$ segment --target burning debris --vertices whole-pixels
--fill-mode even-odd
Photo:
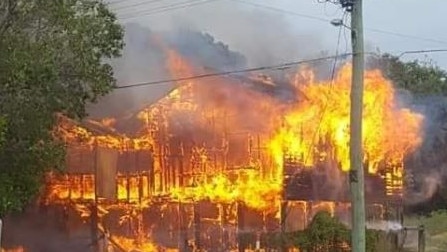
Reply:
[[[49,174],[47,182],[46,203],[76,202],[80,204],[95,202],[106,211],[97,222],[105,223],[112,238],[128,250],[156,251],[156,246],[184,249],[190,245],[211,251],[216,248],[234,249],[241,245],[240,238],[243,233],[268,233],[281,231],[303,229],[317,211],[325,210],[344,219],[349,209],[346,178],[349,167],[349,112],[350,66],[343,66],[333,80],[316,80],[312,69],[302,69],[288,77],[288,89],[293,90],[296,99],[286,101],[274,92],[264,91],[284,87],[268,77],[268,83],[249,77],[219,77],[179,82],[168,95],[132,116],[132,125],[138,125],[139,130],[126,135],[111,127],[119,123],[119,119],[104,119],[99,128],[97,123],[87,127],[62,119],[57,131],[67,143],[67,175]],[[365,165],[367,169],[367,196],[373,213],[370,218],[377,220],[384,219],[386,205],[399,204],[402,194],[404,174],[404,158],[415,150],[421,143],[421,127],[423,118],[420,114],[398,106],[396,94],[391,83],[383,77],[379,71],[368,71],[365,78],[364,137]],[[203,72],[170,49],[166,49],[168,70],[173,78],[197,75]],[[118,223],[121,216],[128,216],[126,224]],[[293,223],[299,218],[303,224]],[[136,211],[129,215],[129,209]]]

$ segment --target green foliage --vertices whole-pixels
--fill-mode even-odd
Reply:
[[[314,217],[312,221],[303,233],[295,239],[295,245],[304,251],[312,252],[313,251],[345,251],[343,245],[349,244],[349,232],[348,228],[335,218],[331,217],[331,215],[327,212],[318,212]]]
[[[409,91],[416,95],[447,95],[447,72],[441,69],[432,62],[428,61],[425,62],[416,60],[409,62],[404,62],[398,57],[387,54],[385,54],[378,56],[369,57],[369,65],[373,68],[381,69],[382,71],[388,79],[392,80],[396,87],[408,90]]]
[[[366,239],[366,252],[374,252],[378,251],[377,249],[378,245],[377,247],[380,237],[380,232],[382,231],[372,230],[366,230],[366,235],[365,233]]]
[[[25,206],[38,191],[43,173],[49,169],[62,168],[64,153],[63,144],[55,137],[52,131],[57,121],[56,115],[60,113],[75,119],[79,119],[85,116],[85,103],[96,101],[98,97],[108,93],[115,85],[111,66],[104,63],[105,59],[118,56],[123,46],[123,30],[116,22],[116,18],[100,0],[71,0],[59,1],[29,0],[25,1],[9,0],[0,4],[0,116],[5,120],[2,128],[4,142],[0,151],[0,216],[12,211],[19,210]]]
[[[265,234],[261,239],[264,246],[271,248],[278,248],[282,247],[291,248],[298,248],[304,252],[335,252],[350,251],[349,247],[350,243],[351,231],[342,223],[338,219],[333,217],[327,212],[322,211],[316,214],[307,228],[303,230],[284,234],[276,233]],[[366,252],[374,252],[379,251],[378,243],[380,243],[381,231],[370,230],[366,230]],[[249,245],[254,246],[255,238],[254,234],[245,234],[244,239],[245,237],[244,243],[247,248]]]

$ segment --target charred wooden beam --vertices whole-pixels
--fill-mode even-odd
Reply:
[[[200,213],[200,207],[199,203],[201,202],[197,202],[193,204],[194,231],[194,237],[195,245],[196,249],[200,251],[201,247],[202,249],[201,238],[201,232]]]
[[[179,202],[178,205],[178,248],[180,252],[187,252],[188,250],[188,243],[186,225],[186,216],[183,202]]]
[[[238,246],[238,251],[240,252],[244,252],[246,248],[246,245],[243,239],[243,233],[245,225],[245,207],[243,202],[238,202],[237,205],[237,236],[238,242],[237,240]]]

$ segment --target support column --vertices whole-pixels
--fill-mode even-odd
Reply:
[[[283,199],[281,203],[280,210],[280,222],[281,244],[280,251],[284,252],[286,251],[286,247],[285,238],[284,240],[286,233],[286,225],[288,210],[288,201]]]
[[[195,202],[194,204],[193,202],[193,206],[194,230],[194,237],[196,250],[201,250],[201,230],[200,215],[200,211],[199,202]]]
[[[425,227],[422,225],[420,225],[418,231],[418,252],[425,252]]]
[[[179,201],[178,204],[178,248],[180,252],[184,252],[188,251],[188,243],[186,227],[186,218],[185,214],[184,205],[183,203]]]
[[[221,204],[220,207],[220,218],[221,224],[220,222],[222,232],[221,234],[221,238],[222,246],[221,244],[222,250],[223,251],[227,251],[229,246],[228,247],[229,240],[227,228],[228,221],[227,214],[228,205],[224,204]]]
[[[90,219],[91,221],[90,226],[91,224],[91,243],[92,251],[95,252],[99,252],[98,235],[98,217],[97,206],[95,202],[93,202],[90,207],[91,213]]]
[[[245,245],[246,245],[243,239],[243,237],[242,235],[244,230],[245,224],[245,212],[244,214],[245,207],[243,202],[238,202],[237,205],[237,236],[238,242],[237,240],[238,246],[238,251],[240,252],[244,252],[246,248]]]

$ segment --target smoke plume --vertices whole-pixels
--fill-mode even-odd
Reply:
[[[406,166],[408,172],[407,183],[407,195],[406,200],[409,205],[424,203],[431,199],[439,190],[445,189],[445,182],[447,178],[447,155],[445,151],[447,144],[447,98],[438,96],[432,96],[430,97],[416,98],[412,100],[413,107],[424,115],[423,142],[418,151],[408,158]]]
[[[143,16],[135,19],[125,20],[125,41],[126,45],[122,57],[112,62],[118,86],[173,78],[167,73],[165,65],[166,55],[163,46],[175,50],[206,72],[225,71],[247,67],[271,65],[321,55],[321,48],[327,48],[326,44],[332,45],[332,41],[326,41],[305,23],[294,25],[283,15],[270,11],[233,3],[232,4],[216,2],[211,4],[178,10],[158,15]],[[92,118],[113,117],[122,117],[134,112],[164,96],[167,92],[173,88],[173,84],[161,84],[134,88],[116,90],[111,94],[104,98],[97,104],[89,106],[88,112]],[[163,4],[159,6],[155,3],[138,10],[129,9],[117,12],[119,16],[125,17],[136,11],[142,12],[146,8],[161,8]]]

